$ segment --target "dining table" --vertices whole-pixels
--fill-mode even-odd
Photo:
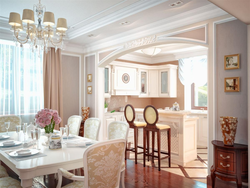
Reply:
[[[64,141],[61,149],[49,149],[49,147],[42,144],[43,140],[48,138],[42,134],[38,144],[39,146],[39,153],[36,158],[35,154],[33,157],[22,158],[18,158],[12,157],[8,154],[12,151],[20,149],[24,146],[22,145],[17,148],[15,147],[0,147],[0,160],[3,162],[18,175],[21,182],[21,186],[25,188],[32,187],[33,182],[33,178],[40,176],[56,173],[59,168],[63,168],[67,170],[72,170],[84,167],[83,166],[83,155],[88,146],[82,146],[70,147],[66,145],[67,139],[63,139]],[[8,140],[24,140],[24,136],[21,131],[20,133],[12,132],[8,132],[10,137]],[[75,136],[69,139],[68,138],[68,142],[75,142],[87,139],[83,137]],[[5,140],[0,140],[0,145],[2,141],[7,141]],[[32,144],[29,148],[33,148]],[[94,143],[98,141],[91,141]],[[2,133],[0,134],[6,134]]]

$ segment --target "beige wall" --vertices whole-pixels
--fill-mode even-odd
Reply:
[[[63,120],[64,124],[67,124],[67,121],[70,116],[75,115],[79,115],[79,75],[79,57],[70,56],[66,55],[62,55],[62,73],[63,97]]]
[[[174,37],[178,37],[189,38],[199,40],[205,41],[205,28],[201,28],[199,29],[198,29],[182,33],[175,35],[171,36]]]
[[[217,38],[216,47],[216,60],[217,80],[216,84],[217,92],[216,94],[217,98],[217,112],[218,118],[216,126],[217,136],[217,140],[222,140],[221,127],[220,129],[219,118],[221,116],[233,116],[238,118],[238,124],[235,142],[238,143],[247,144],[247,125],[248,121],[247,90],[247,26],[239,20],[235,20],[237,21],[233,21],[217,25],[216,34],[216,40]],[[240,54],[240,69],[228,70],[224,70],[224,56],[231,54]],[[224,92],[224,77],[240,77],[240,92]]]

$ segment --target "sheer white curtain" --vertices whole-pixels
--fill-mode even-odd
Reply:
[[[191,108],[191,84],[194,83],[196,87],[202,86],[206,84],[207,82],[207,56],[205,55],[203,56],[191,57],[189,58],[179,59],[178,74],[179,78],[181,82],[184,86],[185,94],[185,110],[190,110]]]
[[[24,117],[29,121],[33,120],[35,113],[39,110],[44,107],[43,96],[43,59],[38,57],[38,54],[33,52],[28,48],[21,49],[21,48],[15,46],[13,42],[6,41],[0,40],[0,115],[7,115],[12,114]]]

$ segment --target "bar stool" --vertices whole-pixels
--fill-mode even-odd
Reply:
[[[138,146],[138,129],[142,128],[146,126],[146,123],[144,122],[138,122],[134,121],[135,117],[135,111],[132,105],[128,104],[125,107],[124,111],[124,115],[126,119],[128,124],[129,124],[129,128],[134,129],[134,148],[127,148],[126,146],[125,156],[125,160],[127,159],[126,154],[127,151],[131,151],[135,153],[135,164],[137,164],[137,155],[139,154],[143,154],[145,152],[140,152],[138,153],[138,147],[141,148],[143,147]]]
[[[145,128],[144,126],[143,133],[143,146],[144,150],[143,161],[143,165],[145,168],[145,157],[148,156],[148,160],[150,155],[152,158],[152,164],[154,164],[154,157],[159,159],[158,160],[158,169],[160,172],[161,163],[161,159],[163,159],[168,158],[169,166],[170,168],[171,166],[171,129],[169,125],[159,124],[157,124],[158,120],[158,112],[153,105],[150,105],[146,106],[143,113],[144,119],[147,124]],[[168,152],[161,152],[161,134],[159,134],[163,131],[167,131],[168,139]],[[149,139],[149,133],[152,132],[152,153],[148,152],[150,151],[149,144],[150,140]],[[157,133],[157,150],[154,149],[155,139],[155,133]],[[168,155],[162,158],[161,157],[161,153]],[[157,154],[159,155],[154,155],[155,152],[159,153]],[[146,146],[146,140],[147,142],[147,149]]]

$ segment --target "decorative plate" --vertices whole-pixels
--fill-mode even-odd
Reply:
[[[130,76],[126,73],[125,72],[122,76],[122,80],[126,85],[130,80]]]

